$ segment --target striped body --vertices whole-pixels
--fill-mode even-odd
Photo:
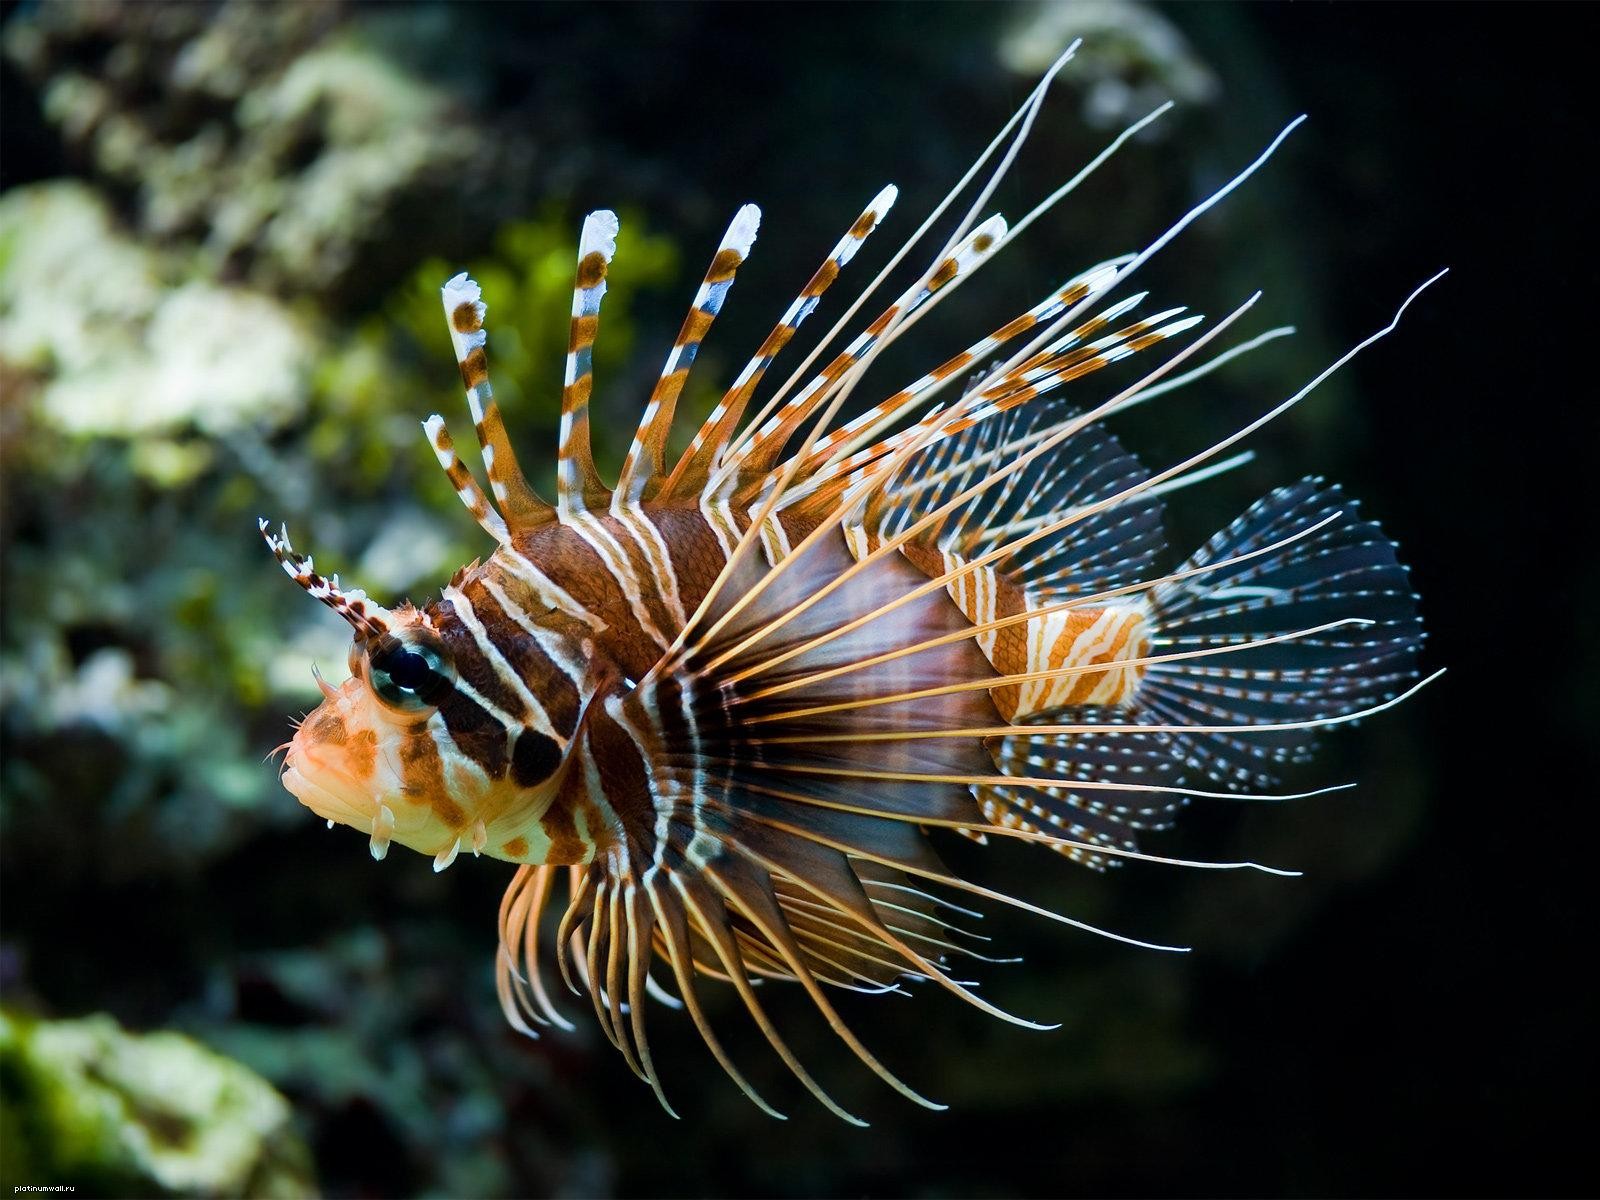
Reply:
[[[1042,615],[977,635],[974,640],[999,675],[1035,675],[1025,683],[994,688],[993,697],[997,708],[1006,721],[1023,720],[1044,712],[1080,705],[1125,706],[1132,701],[1142,673],[1141,667],[1115,665],[1147,656],[1150,645],[1146,605],[1137,601],[1093,606]],[[1053,598],[1036,596],[992,566],[973,567],[967,557],[958,552],[909,543],[897,550],[932,580],[955,574],[944,586],[954,604],[972,625],[986,625],[1044,608]],[[881,542],[862,526],[852,526],[843,531],[855,558],[862,559]],[[1061,674],[1069,670],[1082,670],[1080,674]],[[1103,665],[1104,671],[1083,670]]]
[[[645,781],[649,746],[598,711],[591,716],[558,792],[548,796],[547,778],[519,765],[518,745],[545,736],[565,755],[579,726],[585,701],[608,672],[623,681],[643,679],[711,587],[745,523],[708,507],[618,507],[542,525],[457,577],[424,615],[450,648],[460,677],[451,703],[409,734],[397,771],[385,772],[374,756],[358,760],[349,772],[362,788],[382,787],[405,843],[437,857],[460,841],[506,861],[563,865],[590,861],[599,847],[631,838],[647,840],[658,813]],[[1138,605],[1094,607],[1046,616],[974,640],[997,674],[1038,673],[1127,660],[1148,648]],[[993,688],[996,719],[1011,720],[1071,704],[1126,705],[1137,685],[1139,667],[1129,667]],[[949,601],[966,620],[977,624],[1027,609],[1026,594],[991,568],[982,568],[945,585]],[[961,557],[910,545],[897,552],[928,579],[962,565]],[[440,800],[445,778],[472,778],[486,799],[472,808]],[[765,544],[774,550],[800,541],[814,527],[769,517]],[[875,541],[857,525],[840,531],[857,562]]]
[[[1166,827],[1192,796],[1252,795],[1310,752],[1316,730],[1387,708],[1413,683],[1422,626],[1395,548],[1339,489],[1311,478],[1271,492],[1176,568],[1164,569],[1163,496],[1227,467],[1202,465],[1255,426],[1152,474],[1104,426],[1120,408],[1190,383],[1267,336],[1152,386],[1238,316],[1230,317],[1142,380],[1082,409],[1059,403],[1057,392],[1196,327],[1177,307],[1124,322],[1143,294],[1098,307],[1128,274],[1259,166],[1261,159],[1145,249],[1075,273],[1035,304],[846,422],[834,423],[872,361],[1088,174],[1083,172],[1015,226],[974,206],[914,280],[830,358],[819,358],[867,298],[864,294],[754,413],[746,412],[774,362],[896,200],[883,188],[823,260],[674,463],[666,455],[676,402],[760,229],[755,205],[741,207],[717,246],[643,412],[615,486],[599,477],[590,442],[592,354],[620,225],[608,209],[584,220],[576,265],[553,504],[524,478],[491,388],[481,289],[463,273],[440,292],[488,487],[461,462],[441,416],[423,423],[432,453],[495,550],[458,571],[432,604],[390,609],[322,574],[262,520],[261,531],[287,575],[351,626],[351,678],[324,693],[287,748],[283,784],[322,818],[361,830],[378,859],[397,841],[448,868],[463,848],[519,865],[501,904],[496,985],[508,1021],[566,1026],[539,975],[542,938],[572,990],[588,993],[601,1029],[666,1105],[644,1030],[648,995],[684,1009],[723,1069],[761,1108],[772,1111],[726,1054],[696,996],[700,979],[730,985],[795,1078],[832,1112],[856,1122],[808,1075],[764,1011],[755,979],[798,984],[851,1053],[903,1095],[934,1108],[874,1058],[832,1008],[826,988],[878,993],[925,981],[1018,1025],[953,972],[954,957],[976,957],[945,893],[1016,906],[1090,932],[1148,946],[952,874],[934,849],[938,831],[1028,841],[1100,870],[1130,857],[1200,867],[1141,851],[1136,837]],[[1048,75],[1007,128],[1026,133],[1043,99]],[[558,922],[541,919],[563,879],[568,900]],[[1010,158],[983,187],[986,202]]]

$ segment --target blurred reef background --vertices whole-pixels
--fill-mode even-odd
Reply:
[[[456,1196],[1256,1194],[1562,1192],[1592,1055],[1593,995],[1561,979],[1589,924],[1562,856],[1577,791],[1510,775],[1518,751],[1495,732],[1511,671],[1563,769],[1592,754],[1596,636],[1575,610],[1594,585],[1594,554],[1541,559],[1533,544],[1565,533],[1596,422],[1562,363],[1559,317],[1507,336],[1505,304],[1580,285],[1562,233],[1578,209],[1559,173],[1580,145],[1575,56],[1553,8],[1496,9],[1051,3],[827,6],[188,3],[65,0],[4,6],[0,229],[0,602],[0,1184],[75,1184],[79,1195]],[[986,994],[1061,1031],[1031,1035],[931,995],[844,1007],[872,1046],[953,1113],[914,1110],[858,1069],[791,997],[796,1048],[874,1128],[863,1135],[816,1109],[724,1005],[733,1053],[792,1119],[770,1123],[723,1078],[686,1023],[661,1009],[652,1041],[683,1122],[668,1119],[590,1024],[531,1043],[504,1026],[493,993],[494,913],[510,867],[469,861],[438,877],[413,854],[374,865],[359,837],[327,830],[281,789],[265,756],[316,698],[308,664],[343,671],[345,626],[286,583],[254,532],[257,515],[284,520],[319,560],[385,600],[424,599],[486,546],[433,462],[417,423],[434,410],[465,420],[436,288],[463,267],[484,285],[496,389],[526,464],[551,469],[578,220],[592,207],[616,207],[623,225],[596,361],[599,452],[613,468],[723,223],[747,199],[764,206],[762,234],[684,400],[697,421],[866,198],[893,180],[902,209],[858,268],[863,282],[990,137],[1064,44],[1086,39],[995,206],[1016,217],[1162,99],[1179,105],[884,362],[876,379],[892,387],[1014,314],[1081,266],[1145,244],[1304,109],[1314,118],[1271,166],[1149,266],[1153,300],[1219,314],[1262,286],[1264,318],[1301,331],[1118,427],[1148,462],[1178,458],[1255,416],[1375,328],[1440,264],[1457,270],[1390,338],[1253,441],[1257,461],[1172,505],[1172,545],[1184,553],[1266,489],[1312,471],[1342,480],[1406,547],[1447,680],[1396,714],[1336,737],[1300,783],[1359,780],[1358,791],[1286,809],[1202,803],[1155,850],[1303,868],[1295,881],[1131,867],[1102,879],[1016,847],[950,857],[1041,902],[1122,930],[1196,946],[1191,956],[1150,955],[997,912],[985,924],[1027,963],[987,970]],[[1490,630],[1533,597],[1547,655],[1527,667]]]

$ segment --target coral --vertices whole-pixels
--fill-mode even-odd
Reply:
[[[80,1192],[281,1198],[316,1195],[309,1154],[292,1126],[290,1109],[283,1097],[251,1070],[176,1033],[132,1034],[107,1016],[49,1022],[0,1011],[0,1129],[3,1133],[5,1186],[70,1184]]]
[[[141,437],[193,427],[214,436],[248,423],[284,424],[304,406],[308,365],[315,341],[281,304],[260,292],[197,280],[176,282],[170,260],[118,230],[104,200],[80,183],[66,181],[18,189],[0,200],[0,356],[12,367],[44,379],[38,405],[42,419],[67,433]],[[182,467],[163,459],[168,471]]]
[[[294,0],[265,7],[253,4],[96,3],[43,5],[8,27],[3,49],[37,83],[45,116],[60,132],[66,147],[123,197],[136,230],[159,243],[196,245],[206,273],[297,296],[371,296],[408,264],[394,248],[443,199],[495,177],[504,164],[497,145],[441,89],[372,48],[341,6]]]
[[[1046,1],[1018,6],[999,43],[999,58],[1009,69],[1024,77],[1038,76],[1075,37],[1085,41],[1074,63],[1074,78],[1083,95],[1083,110],[1086,121],[1101,128],[1127,124],[1168,99],[1191,105],[1208,103],[1218,97],[1219,84],[1211,68],[1197,55],[1182,32],[1153,6],[1133,0],[1078,0],[1068,5]]]

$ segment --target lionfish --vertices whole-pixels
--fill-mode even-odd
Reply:
[[[1286,764],[1306,759],[1318,730],[1370,715],[1415,692],[1422,626],[1396,547],[1341,489],[1312,478],[1273,490],[1176,568],[1161,572],[1163,495],[1242,461],[1215,457],[1288,408],[1398,320],[1360,344],[1294,395],[1220,442],[1160,471],[1148,471],[1103,425],[1108,415],[1189,383],[1277,330],[1172,374],[1244,314],[1256,297],[1112,397],[1072,408],[1066,386],[1190,331],[1201,321],[1176,307],[1133,319],[1144,294],[1106,303],[1128,276],[1265,162],[1301,117],[1242,172],[1145,249],[1083,270],[1032,307],[846,423],[834,421],[871,362],[1166,107],[1140,121],[1017,225],[978,216],[1023,143],[1067,50],[969,170],[797,370],[748,420],[746,411],[774,361],[889,211],[897,189],[882,190],[832,249],[675,462],[666,448],[686,376],[758,233],[759,209],[741,207],[718,246],[647,403],[614,487],[597,473],[590,441],[591,355],[619,226],[609,210],[582,222],[562,400],[555,504],[526,482],[490,387],[481,288],[463,273],[443,284],[442,301],[488,479],[485,493],[435,414],[423,424],[436,459],[495,550],[458,570],[434,603],[388,608],[318,572],[263,520],[260,528],[287,574],[351,625],[350,677],[301,723],[284,758],[283,784],[317,815],[367,833],[375,859],[397,841],[449,867],[463,846],[518,865],[499,910],[498,997],[512,1026],[570,1025],[552,1003],[537,963],[553,891],[564,876],[569,897],[552,939],[562,977],[591,998],[600,1027],[669,1110],[645,1034],[645,995],[686,1012],[722,1068],[757,1105],[776,1116],[725,1052],[696,993],[699,977],[731,985],[778,1056],[822,1105],[855,1124],[798,1060],[762,1006],[760,980],[795,982],[863,1064],[913,1101],[939,1109],[888,1071],[837,1015],[828,988],[879,994],[930,981],[991,1015],[1028,1027],[951,974],[953,958],[972,954],[954,892],[1146,946],[951,873],[929,839],[934,830],[1039,844],[1097,871],[1129,859],[1228,869],[1258,864],[1189,862],[1140,851],[1137,835],[1166,828],[1193,796],[1256,796]],[[872,293],[998,154],[975,203],[916,281],[813,376],[806,372]]]

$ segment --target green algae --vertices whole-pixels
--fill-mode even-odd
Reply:
[[[5,1144],[0,1179],[6,1187],[70,1185],[81,1195],[247,1196],[285,1199],[316,1194],[309,1153],[293,1127],[289,1103],[253,1071],[177,1033],[131,1034],[106,1015],[53,1022],[0,1011],[0,1133]]]

